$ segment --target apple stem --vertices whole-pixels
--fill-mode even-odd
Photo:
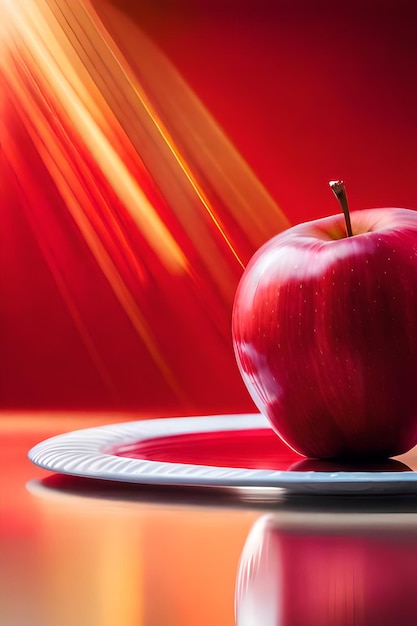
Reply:
[[[335,181],[330,181],[329,184],[337,199],[342,209],[345,219],[347,234],[348,237],[354,236],[353,235],[351,224],[350,215],[345,185],[343,181],[339,180]]]

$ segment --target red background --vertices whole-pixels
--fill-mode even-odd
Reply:
[[[345,179],[352,210],[374,206],[401,206],[417,209],[417,188],[415,184],[417,135],[415,79],[417,66],[414,3],[408,2],[256,2],[219,1],[103,2],[96,0],[93,4],[110,34],[117,31],[115,7],[140,26],[168,57],[223,129],[292,223],[333,213],[338,206],[326,183],[333,178]],[[140,343],[113,300],[99,274],[88,270],[91,259],[81,243],[76,243],[80,267],[76,267],[80,301],[93,311],[95,340],[106,360],[110,381],[105,385],[85,353],[82,343],[54,282],[22,209],[18,187],[9,170],[7,156],[1,152],[0,307],[0,407],[5,408],[90,408],[130,410],[161,414],[249,411],[253,408],[235,366],[229,331],[232,294],[222,313],[223,343],[209,361],[199,358],[199,347],[183,328],[180,337],[171,318],[163,320],[163,311],[154,309],[160,317],[165,353],[175,352],[181,343],[181,361],[194,373],[181,379],[187,401],[177,399],[153,370]],[[206,348],[213,345],[203,317],[193,320]],[[36,169],[36,159],[22,137],[22,161]],[[94,299],[88,281],[94,277]],[[73,226],[60,223],[66,234]],[[99,316],[98,299],[106,321]],[[181,316],[181,300],[176,311]]]

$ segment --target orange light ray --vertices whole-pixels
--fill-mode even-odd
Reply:
[[[92,155],[117,194],[127,207],[150,244],[157,249],[158,254],[174,272],[187,267],[187,261],[183,253],[159,217],[155,209],[149,202],[142,190],[123,162],[94,118],[96,105],[88,93],[87,86],[82,81],[64,51],[61,41],[61,32],[53,32],[48,21],[52,19],[52,26],[57,30],[53,14],[46,14],[46,3],[39,2],[25,10],[27,2],[18,8],[18,3],[14,4],[16,15],[11,16],[16,19],[15,24],[32,60],[32,64],[36,67],[44,82],[44,88],[52,91],[74,124]],[[44,7],[44,15],[40,9]]]
[[[90,326],[98,307],[81,299],[90,297],[88,282],[94,276],[92,271],[79,289],[65,264],[77,250],[77,238],[84,243],[114,296],[167,386],[186,404],[190,388],[191,345],[198,341],[198,357],[213,364],[230,350],[229,311],[237,282],[250,252],[272,234],[287,225],[287,220],[226,135],[173,66],[134,23],[127,26],[123,18],[115,20],[115,27],[86,0],[73,3],[66,0],[19,0],[5,5],[6,38],[0,43],[5,52],[0,59],[0,71],[8,88],[7,97],[17,120],[22,121],[61,203],[55,208],[36,181],[30,181],[30,167],[19,147],[4,143],[6,158],[13,160],[16,175],[26,175],[43,204],[27,208],[40,247],[61,294],[96,367],[106,379],[109,364],[101,356],[109,353],[94,343],[96,335]],[[52,216],[66,250],[58,250],[53,228],[47,229],[48,216]],[[65,239],[64,225],[70,215],[78,235]],[[178,337],[171,336],[167,324],[179,325]]]
[[[148,323],[122,277],[113,259],[93,227],[88,215],[94,215],[94,207],[74,166],[78,159],[71,160],[66,153],[65,148],[55,141],[50,140],[50,124],[24,84],[19,83],[17,71],[12,84],[17,93],[22,89],[25,97],[20,99],[26,103],[26,108],[22,107],[20,112],[28,132],[37,146],[37,150],[65,201],[68,210],[73,217],[104,275],[108,280],[116,296],[161,373],[178,397],[182,397],[183,393],[174,373],[166,362]],[[112,388],[111,382],[97,350],[93,344],[90,336],[80,318],[79,312],[75,306],[68,287],[59,272],[54,259],[49,250],[50,243],[45,240],[48,234],[39,232],[39,224],[36,224],[37,240],[48,263],[49,268],[53,275],[60,293],[67,305],[75,324],[96,367],[106,384]],[[8,145],[9,158],[13,161],[12,140]],[[15,167],[18,171],[19,156],[15,155]],[[38,113],[33,117],[33,110]]]

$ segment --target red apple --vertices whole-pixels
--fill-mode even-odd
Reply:
[[[259,249],[245,269],[236,293],[233,311],[232,331],[236,359],[244,381],[257,407],[269,420],[273,428],[288,445],[305,456],[319,458],[357,458],[387,457],[404,453],[417,443],[417,211],[397,208],[358,210],[351,214],[352,236],[347,236],[344,216],[340,214],[295,226],[276,236]]]

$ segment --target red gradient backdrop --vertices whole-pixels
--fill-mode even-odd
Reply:
[[[345,178],[352,208],[394,205],[417,209],[415,82],[417,50],[413,2],[295,2],[117,1],[19,0],[0,4],[1,149],[0,310],[0,406],[5,409],[85,408],[132,410],[154,415],[244,411],[254,409],[236,369],[230,337],[230,318],[234,291],[246,261],[262,242],[290,224],[331,213],[338,209],[326,183],[332,178]]]

